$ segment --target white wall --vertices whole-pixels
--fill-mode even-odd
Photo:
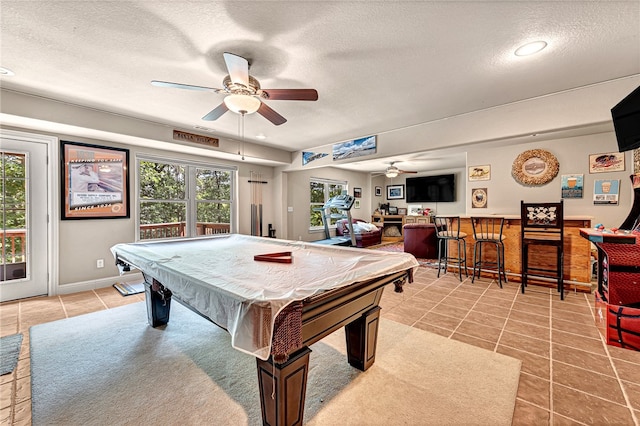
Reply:
[[[348,181],[351,194],[354,186],[363,188],[362,208],[351,212],[353,217],[369,220],[371,213],[383,202],[399,207],[407,207],[406,200],[386,200],[386,185],[406,184],[407,177],[454,173],[456,181],[456,201],[451,203],[421,203],[424,208],[430,208],[438,214],[457,214],[461,215],[484,214],[499,214],[520,215],[520,201],[534,202],[539,201],[555,202],[561,200],[561,174],[584,174],[584,194],[582,199],[565,199],[565,216],[582,215],[593,216],[592,224],[601,223],[608,227],[618,227],[629,214],[633,200],[633,192],[629,176],[633,173],[632,152],[625,153],[626,171],[589,174],[589,155],[607,152],[617,152],[617,145],[613,131],[599,134],[497,147],[485,146],[467,150],[467,167],[460,169],[442,169],[418,174],[400,175],[392,180],[382,176],[370,177],[368,173],[353,172],[329,167],[325,167],[302,171],[285,173],[287,182],[285,191],[287,198],[286,207],[293,207],[293,212],[286,213],[287,233],[278,236],[290,239],[312,241],[324,238],[324,233],[308,231],[309,213],[309,178],[316,177]],[[552,181],[542,186],[528,187],[520,184],[511,176],[512,164],[519,154],[530,149],[545,149],[555,155],[559,163],[559,173]],[[619,205],[593,205],[593,189],[595,179],[620,179],[621,187]],[[468,182],[468,166],[491,165],[491,180]],[[487,208],[472,208],[470,195],[473,188],[487,188],[488,198]],[[374,186],[382,186],[382,197],[374,196]]]
[[[467,182],[466,213],[471,214],[497,213],[502,214],[519,214],[520,200],[531,202],[558,202],[561,198],[561,174],[584,174],[584,194],[582,199],[564,199],[565,215],[588,215],[594,217],[593,224],[601,223],[608,227],[618,227],[630,213],[633,193],[629,176],[633,173],[631,152],[626,153],[626,171],[589,174],[589,154],[593,154],[618,151],[614,132],[598,134],[538,142],[495,148],[484,148],[470,149],[467,154],[467,166],[491,165],[491,180],[485,181]],[[515,181],[511,175],[511,169],[513,162],[520,153],[532,149],[544,149],[550,152],[559,160],[559,174],[552,181],[542,186],[534,187],[526,187]],[[618,205],[593,205],[593,185],[596,179],[621,179],[621,189]],[[487,188],[488,196],[487,209],[472,208],[470,198],[472,188]]]
[[[136,155],[149,155],[170,159],[180,159],[214,165],[236,166],[238,170],[237,176],[238,232],[244,234],[251,234],[250,209],[251,202],[250,171],[262,173],[262,180],[269,182],[261,186],[263,193],[263,235],[267,235],[267,223],[276,223],[274,196],[277,191],[273,167],[250,164],[240,161],[236,162],[187,154],[114,143],[113,142],[60,134],[49,134],[63,140],[87,143],[110,147],[126,148],[130,150],[130,195],[131,209],[130,218],[114,219],[72,220],[60,221],[58,225],[58,240],[59,264],[57,282],[56,292],[66,293],[65,287],[73,288],[77,291],[93,287],[93,282],[100,283],[107,278],[112,285],[119,274],[109,248],[118,243],[134,242],[136,238],[136,217],[138,210],[135,202],[137,189],[136,162]],[[105,268],[96,268],[96,259],[105,259]],[[58,192],[53,196],[60,200],[60,186],[58,181],[54,186]],[[29,131],[24,129],[13,129],[20,131]]]
[[[354,172],[329,167],[286,173],[288,182],[286,207],[283,213],[287,215],[287,234],[277,234],[281,238],[294,240],[313,241],[325,239],[324,231],[309,231],[310,213],[310,200],[309,183],[311,178],[319,178],[348,181],[349,194],[353,194],[353,188],[358,187],[362,189],[362,198],[360,198],[360,209],[352,208],[351,213],[352,217],[370,221],[372,212],[371,208],[373,192],[369,173]],[[287,207],[291,207],[293,211],[289,212]]]
[[[410,203],[413,204],[420,204],[424,208],[430,208],[434,214],[447,215],[464,214],[467,195],[466,192],[466,173],[464,168],[455,168],[453,169],[440,169],[435,171],[413,174],[402,174],[395,178],[391,179],[385,178],[382,197],[377,197],[377,204],[373,207],[377,209],[380,203],[388,203],[392,206],[402,208],[406,208],[408,204],[405,199],[401,200],[386,200],[387,185],[405,185],[406,192],[406,179],[413,177],[438,175],[449,174],[454,174],[455,186],[455,202],[442,202],[436,203],[432,202]]]

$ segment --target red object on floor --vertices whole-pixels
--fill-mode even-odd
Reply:
[[[596,243],[598,250],[598,289],[595,294],[596,324],[609,345],[640,351],[640,233],[635,233],[637,244]]]
[[[412,254],[417,258],[434,259],[438,259],[436,230],[434,224],[406,224],[403,226],[404,246],[404,252]]]

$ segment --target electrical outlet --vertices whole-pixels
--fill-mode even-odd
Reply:
[[[99,268],[103,268],[104,266],[104,259],[98,259],[96,262],[96,267]]]

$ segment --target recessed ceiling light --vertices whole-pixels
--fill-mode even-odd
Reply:
[[[547,45],[546,41],[537,41],[528,43],[520,47],[514,52],[516,56],[526,56],[534,54],[544,49]]]
[[[259,134],[255,136],[257,137],[255,138],[263,140],[267,138],[267,136],[263,134]]]
[[[16,74],[8,68],[0,67],[0,75],[7,76],[12,76]]]

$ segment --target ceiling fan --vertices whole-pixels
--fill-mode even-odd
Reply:
[[[416,171],[408,171],[397,169],[399,168],[394,165],[396,162],[390,162],[390,166],[386,169],[384,173],[387,178],[392,178],[396,177],[400,174],[412,174],[419,173]]]
[[[265,104],[263,100],[286,100],[315,101],[319,98],[316,89],[262,89],[258,80],[249,74],[249,63],[247,59],[225,51],[223,55],[227,69],[229,73],[223,80],[223,89],[154,80],[150,83],[155,86],[204,91],[226,94],[223,102],[203,117],[203,120],[212,121],[218,119],[229,110],[242,115],[257,112],[275,125],[281,125],[287,121],[284,117]]]

